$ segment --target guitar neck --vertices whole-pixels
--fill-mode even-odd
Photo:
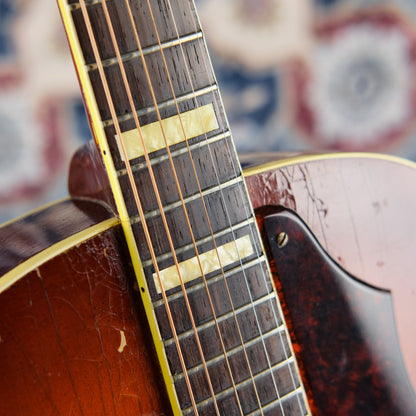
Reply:
[[[185,0],[130,1],[125,0],[58,1],[81,84],[95,139],[103,157],[124,229],[174,414],[261,414],[279,409],[282,414],[303,415],[307,412],[304,391],[261,243],[193,1]]]

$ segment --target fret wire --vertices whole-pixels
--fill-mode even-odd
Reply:
[[[241,414],[242,411],[240,402],[235,385],[230,365],[227,356],[225,346],[223,341],[218,323],[216,321],[216,316],[212,300],[208,288],[206,280],[200,259],[195,239],[193,235],[186,209],[184,206],[184,211],[189,228],[191,232],[192,241],[201,273],[202,278],[206,287],[206,291],[208,296],[208,300],[210,305],[223,352],[227,364],[227,368],[231,378],[238,406]],[[212,236],[214,236],[207,209],[192,156],[180,113],[179,107],[177,102],[168,67],[165,58],[163,49],[161,47],[161,54],[168,77],[169,83],[174,101],[188,151],[190,160],[200,194],[203,207],[209,228]],[[161,43],[154,18],[151,5],[150,6],[149,0],[147,2],[152,19],[159,46]],[[215,240],[213,238],[214,247],[217,255],[218,263],[222,273],[224,273],[222,263]],[[209,383],[209,387],[212,396],[214,392],[206,366],[204,359],[203,361]],[[192,79],[189,75],[189,67],[185,64],[186,71],[193,90]],[[178,33],[176,24],[169,0],[168,3],[173,19],[176,31]],[[213,396],[215,409],[218,414],[219,412],[218,407],[214,396]],[[182,193],[178,184],[178,190],[182,201]],[[172,158],[172,168],[176,178],[175,170]],[[183,46],[180,42],[179,46],[183,54]],[[167,149],[170,159],[170,149],[168,147]],[[197,100],[196,102],[196,108],[199,109]],[[186,291],[185,292],[186,301],[188,302]],[[184,61],[186,63],[185,55],[183,55]],[[159,121],[160,119],[159,113],[158,115]],[[202,120],[201,121],[201,125],[203,125]]]
[[[202,58],[204,62],[206,71],[212,70],[212,66],[206,64],[204,53],[201,49],[202,54]],[[170,9],[173,20],[176,30],[177,35],[179,38],[179,32],[178,32],[173,12],[171,6]],[[255,392],[256,396],[261,408],[258,392],[253,378],[253,385]],[[230,227],[232,231],[232,228],[229,214],[228,212],[228,208],[226,204],[224,204],[229,220]],[[214,159],[211,150],[209,146],[208,147],[209,153],[214,166],[215,167]],[[273,376],[273,381],[277,395],[279,395],[276,383]],[[218,174],[214,167],[214,171],[217,177],[217,181],[220,187],[220,183],[219,179]],[[179,46],[182,52],[182,56],[185,58],[184,50],[181,44]],[[193,89],[191,77],[189,75],[188,68],[186,68],[188,72],[188,77],[190,80],[190,82]],[[218,104],[215,99],[213,104],[217,106],[217,111],[219,111]],[[249,369],[250,367],[250,363],[248,358],[246,354],[246,359]],[[257,325],[259,328],[259,323],[257,315],[255,313]],[[190,13],[192,14],[192,11],[190,3],[188,3]],[[252,212],[247,214],[247,218],[254,214]],[[229,299],[232,305],[231,297],[228,291]],[[245,279],[248,290],[249,289],[247,279]],[[239,326],[236,320],[236,325],[239,332]],[[235,168],[234,166],[235,176],[238,176]],[[205,47],[206,49],[205,41],[203,38]],[[228,153],[231,154],[230,148]],[[237,400],[238,398],[238,394],[236,394]],[[244,344],[241,338],[242,345]],[[195,26],[196,32],[198,30]],[[243,195],[242,196],[242,200],[244,200]],[[284,413],[283,408],[282,411]],[[241,175],[241,168],[240,173]],[[198,109],[198,103],[197,106]],[[237,250],[238,253],[238,247]],[[240,409],[241,412],[241,406]]]
[[[200,193],[196,193],[183,198],[183,201],[177,201],[170,203],[163,206],[163,211],[166,213],[187,204],[188,203],[200,199],[201,195],[205,197],[219,191],[219,186],[214,186],[205,189]],[[222,186],[225,188],[229,188],[234,186],[240,184],[244,183],[244,179],[240,177],[231,180],[223,183]],[[150,219],[161,215],[160,209],[156,209],[151,211],[145,212],[145,219]],[[132,224],[136,224],[141,222],[139,215],[130,217]]]
[[[121,137],[120,125],[118,124],[114,106],[106,77],[104,72],[104,68],[100,65],[100,57],[97,45],[89,17],[84,0],[80,0],[80,3],[84,20],[86,25],[96,61],[99,65],[99,71],[106,97],[116,128],[117,134]],[[143,212],[138,194],[137,187],[135,186],[132,171],[128,169],[129,177],[134,195],[136,200],[136,204],[141,215],[144,218]],[[152,257],[155,257],[151,238],[145,221],[143,221],[143,228],[149,247]],[[186,381],[192,404],[196,414],[198,414],[189,379],[188,377]],[[168,318],[171,326],[172,332],[175,333],[175,329],[172,316],[171,317],[169,305],[166,301],[166,309],[168,314]],[[177,348],[182,368],[186,374],[186,369],[179,342],[177,344]],[[123,143],[121,142],[122,151],[123,151],[126,162],[126,166],[129,168],[129,164]],[[159,270],[156,263],[154,266],[160,283],[161,282]],[[162,296],[166,296],[163,288],[161,284]],[[106,9],[106,2],[102,3],[104,9]],[[140,126],[137,127],[141,138],[143,142],[140,132]],[[145,157],[148,158],[147,152],[145,150]],[[116,52],[119,50],[116,46]]]
[[[287,360],[277,363],[272,366],[272,371],[277,371],[288,367],[295,362],[293,357],[289,357]],[[230,394],[231,388],[229,388],[215,394],[217,397],[226,396]],[[298,390],[299,387],[294,390],[292,390],[272,403],[278,402],[279,400],[283,400]],[[242,387],[250,383],[250,378],[246,378],[237,384],[237,388]],[[269,374],[267,369],[259,372],[254,375],[255,378],[259,378],[263,377],[268,374]],[[203,402],[205,404],[211,399],[206,399],[202,401],[196,403],[198,407],[202,407]],[[191,374],[195,373],[194,368],[188,371]],[[175,376],[175,380],[178,378]]]
[[[212,320],[212,316],[207,302],[206,301],[205,287],[200,278],[196,279],[192,286],[187,288],[188,294],[198,316],[200,325]],[[257,258],[253,260],[248,260],[245,264],[247,272],[250,276],[250,282],[253,287],[254,299],[257,300],[269,295],[274,292],[271,285],[266,287],[258,280],[259,272],[259,267],[266,267],[265,258],[260,261]],[[218,317],[231,312],[230,305],[228,302],[221,302],[221,299],[225,299],[224,294],[224,284],[220,274],[217,271],[207,278],[208,288],[213,295],[221,295],[220,297],[215,296],[215,308]],[[226,271],[225,274],[233,291],[235,303],[234,307],[235,309],[251,305],[245,290],[240,290],[241,269],[233,267]],[[177,325],[177,333],[183,333],[190,329],[189,323],[184,315],[184,310],[182,297],[168,297]],[[163,307],[159,306],[154,308],[156,317],[161,326],[161,338],[168,341],[172,336],[165,320]],[[230,331],[234,331],[233,334],[237,334],[233,328],[233,322],[230,321],[228,327]],[[250,314],[251,312],[249,308],[245,313]],[[159,302],[155,297],[154,303]],[[247,321],[242,320],[242,325]],[[266,308],[271,307],[267,303]],[[214,332],[213,336],[217,336]],[[177,294],[177,291],[172,294]]]
[[[278,396],[277,400],[275,400],[271,403],[268,403],[264,406],[260,404],[260,408],[253,411],[258,413],[263,414],[262,410],[264,410],[268,406],[272,404],[278,403],[280,405],[282,412],[284,412],[282,409],[282,402],[287,400],[291,397],[298,393],[302,392],[302,386],[297,387],[294,385],[292,390],[281,396]],[[232,388],[228,388],[215,395],[217,401],[218,401],[225,397],[229,396],[232,392]],[[201,408],[211,403],[212,398],[208,398],[197,403],[197,407]],[[257,374],[253,377],[258,380],[271,373],[267,370],[265,370]],[[241,388],[249,385],[251,381],[250,379],[247,379],[237,384],[237,388]],[[272,366],[272,373],[282,368],[278,363],[277,365]],[[193,410],[189,407],[182,410],[184,415],[188,414]],[[253,412],[249,413],[252,414]]]
[[[154,104],[156,112],[166,149],[168,153],[179,196],[182,202],[183,209],[188,227],[194,244],[196,256],[202,276],[204,276],[202,265],[200,261],[196,245],[192,232],[192,228],[184,202],[181,190],[173,161],[171,157],[169,148],[157,102],[145,59],[142,52],[142,49],[134,19],[130,5],[129,0],[125,0],[127,9],[138,47],[141,53],[141,58],[147,81]],[[170,233],[168,224],[160,198],[157,186],[154,177],[152,166],[149,164],[149,173],[151,174],[153,186],[158,202],[159,208],[161,212],[164,225],[175,264],[184,296],[185,301],[191,321],[202,362],[205,362],[201,344],[199,338],[196,328],[195,322],[182,277],[180,271],[174,245]],[[212,385],[208,371],[205,365],[205,375],[207,379],[210,391],[213,398],[217,414],[219,414],[218,408],[216,404]],[[152,19],[159,45],[160,41],[151,6],[147,1],[149,11]],[[126,78],[124,82],[130,100],[133,103],[129,86]],[[165,65],[168,75],[168,79],[171,86],[172,86],[168,70],[165,61]],[[135,121],[138,129],[141,129],[136,115]],[[120,68],[124,74],[123,64],[120,61]],[[158,273],[159,285],[163,286],[160,277]],[[186,142],[186,135],[182,125],[184,137]],[[115,40],[114,45],[117,52],[117,43]],[[143,148],[145,148],[142,136],[141,137]],[[131,110],[135,112],[134,103]],[[161,48],[162,57],[164,57],[163,49]],[[195,407],[193,402],[195,413],[198,413]],[[192,388],[188,384],[188,391]],[[146,154],[148,162],[148,156],[145,149]]]
[[[250,309],[260,305],[270,300],[276,298],[276,294],[273,292],[248,304],[241,307],[235,309],[225,314],[217,316],[217,322],[220,323],[224,321],[234,317],[234,315],[238,317],[238,315]],[[199,332],[212,327],[215,325],[215,321],[210,321],[203,324],[197,326],[197,329]],[[192,335],[192,330],[189,330],[182,333],[178,334],[178,338],[181,342]],[[168,338],[170,339],[163,340],[165,347],[173,344],[173,338]]]
[[[236,230],[240,230],[245,227],[249,227],[255,224],[255,222],[252,218],[248,220],[245,220],[234,225]],[[182,254],[193,249],[193,244],[191,243],[181,247],[178,247],[176,250],[177,254]],[[214,234],[214,238],[217,239],[225,236],[230,233],[229,229],[225,227],[225,229],[218,231]],[[212,236],[210,233],[209,235],[196,241],[197,245],[201,245],[212,241]],[[159,263],[170,258],[171,257],[170,253],[166,253],[158,256],[156,258]],[[152,266],[153,264],[152,260],[144,260],[141,265],[145,268]]]
[[[227,139],[231,137],[230,131],[225,133],[217,134],[213,136],[208,139],[208,143],[213,144],[222,140]],[[188,148],[185,146],[171,151],[171,157],[174,159],[184,154],[188,153]],[[153,166],[165,161],[169,159],[169,155],[165,154],[163,155],[151,158],[150,163]],[[191,151],[202,148],[207,145],[207,141],[197,141],[189,146]],[[133,173],[135,173],[143,169],[147,168],[147,164],[145,162],[141,162],[131,166]],[[121,177],[127,174],[126,169],[120,169],[116,172],[118,177]]]
[[[263,410],[267,411],[268,410],[274,408],[276,405],[280,407],[280,402],[285,402],[292,398],[293,396],[298,395],[303,395],[303,389],[301,384],[299,387],[284,395],[279,399],[267,404],[263,406]],[[259,410],[255,410],[247,415],[248,416],[257,416],[261,413],[260,412]],[[301,412],[299,416],[308,416],[308,413],[304,414],[303,409],[300,409]]]
[[[214,84],[199,89],[194,92],[177,96],[176,101],[179,103],[183,103],[192,99],[195,99],[204,95],[212,93],[218,91],[218,86]],[[156,112],[156,108],[153,104],[144,108],[136,110],[136,114],[138,117]],[[165,109],[171,107],[175,105],[175,99],[171,99],[167,100],[158,102],[157,106],[159,110]],[[120,123],[134,119],[134,114],[135,113],[131,112],[117,117],[118,122]],[[114,123],[112,119],[108,119],[103,121],[103,126],[106,127],[112,126]]]
[[[264,334],[263,338],[267,340],[285,330],[285,326],[283,324],[278,327],[271,330]],[[208,360],[207,363],[208,367],[212,366],[219,362],[223,359],[223,355],[221,354]],[[232,357],[240,352],[242,348],[241,346],[237,346],[227,351],[228,357]],[[261,341],[261,337],[259,336],[248,341],[245,345],[249,348],[255,345]],[[201,365],[197,365],[188,370],[188,374],[191,375],[200,371],[201,369]],[[294,357],[290,355],[290,357],[279,362],[282,366],[286,364],[294,362]],[[175,374],[174,379],[176,381],[182,380],[184,377],[183,373],[178,373],[180,374]]]
[[[207,280],[209,286],[210,285],[216,283],[224,278],[228,278],[239,272],[241,269],[241,265],[238,266],[226,271],[223,276],[220,272]],[[250,268],[256,265],[260,266],[266,263],[266,257],[264,256],[253,260],[249,260],[242,265],[246,269]],[[202,282],[187,288],[188,295],[194,292],[205,288],[204,283]],[[167,295],[168,301],[170,302],[180,298],[181,294],[180,292],[176,292]],[[162,304],[162,300],[156,300],[152,302],[155,308],[156,308]]]
[[[178,39],[175,39],[168,41],[163,42],[160,46],[157,44],[143,48],[141,52],[138,50],[129,52],[121,55],[121,61],[126,62],[135,59],[160,51],[161,49],[165,49],[169,48],[197,40],[203,37],[202,31],[182,36]],[[108,58],[102,61],[102,64],[104,68],[119,64],[116,56],[112,58]],[[93,71],[98,69],[97,64],[92,63],[90,64],[86,64],[85,67],[88,72]]]
[[[209,70],[209,68],[212,68],[211,62],[206,62],[204,54],[202,52],[202,59],[203,59],[206,70]],[[277,393],[279,395],[277,386],[276,381],[274,377],[272,377],[274,386]],[[237,176],[237,171],[241,172],[241,168],[237,168],[235,165],[234,168],[236,176]],[[292,381],[294,384],[294,379],[292,371],[291,374]],[[278,304],[278,308],[280,309],[280,313],[282,313],[279,301]],[[190,12],[192,13],[191,7],[188,2]],[[284,410],[285,409],[281,408],[283,415],[285,414]],[[264,279],[266,280],[267,278],[265,274],[263,274]],[[277,317],[275,314],[274,318],[277,323]],[[216,101],[214,101],[214,105],[218,105]],[[299,407],[302,408],[300,401],[299,402]],[[248,288],[248,283],[246,279],[246,284]],[[257,325],[258,324],[258,320],[256,316]],[[269,280],[270,278],[270,270],[269,272]],[[286,333],[286,337],[288,337],[288,333]],[[231,149],[229,149],[229,152],[231,152]],[[205,39],[203,39],[204,41],[205,43]],[[268,356],[267,353],[266,356]],[[232,230],[232,225],[231,228]],[[283,339],[282,342],[283,344]]]

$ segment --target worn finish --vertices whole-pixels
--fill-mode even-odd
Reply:
[[[18,265],[56,243],[100,222],[113,217],[114,213],[105,205],[90,201],[81,199],[68,199],[60,203],[52,205],[42,210],[36,211],[22,218],[18,221],[7,223],[0,228],[0,276],[10,271]]]
[[[415,243],[415,231],[413,215],[416,209],[416,202],[411,192],[405,192],[398,184],[411,188],[416,179],[416,171],[408,165],[366,155],[353,155],[346,157],[340,155],[338,159],[333,159],[329,156],[317,158],[315,156],[307,157],[299,164],[295,159],[291,162],[285,162],[281,168],[270,167],[263,172],[247,176],[246,181],[254,207],[259,208],[264,205],[283,206],[295,210],[307,223],[322,245],[341,266],[369,284],[390,290],[392,294],[395,322],[408,374],[414,385],[416,380],[414,310],[415,283],[411,269],[413,260],[412,249]]]
[[[12,287],[0,294],[0,372],[9,376],[1,385],[0,394],[3,410],[8,414],[18,415],[33,414],[114,414],[170,414],[170,405],[164,394],[164,389],[142,305],[120,227],[116,226],[55,257],[20,279]],[[272,290],[253,263],[245,272],[251,288],[241,286],[242,272],[235,274],[230,271],[227,275],[230,288],[235,297],[234,307],[243,309],[237,312],[245,342],[252,336],[249,323],[255,319],[251,311],[243,306],[252,299],[256,302],[256,310],[261,319],[261,331],[268,332],[264,339],[270,357],[259,342],[246,342],[247,352],[252,359],[252,371],[263,375],[256,380],[261,389],[263,401],[267,399],[272,381],[267,375],[268,360],[277,367],[273,370],[280,381],[280,394],[293,391],[292,378],[295,370],[293,360],[286,361],[290,353],[287,343],[282,352],[280,330],[273,333],[274,320],[270,320],[272,304],[261,299]],[[223,279],[213,279],[209,284],[218,316],[223,316],[221,327],[227,334],[225,340],[235,380],[239,385],[245,414],[249,412],[255,402],[250,384],[244,382],[247,370],[244,355],[234,332],[229,303],[225,302],[226,293]],[[208,323],[213,318],[203,287],[196,287],[188,294],[199,322]],[[216,391],[229,387],[230,381],[222,357],[216,359],[209,365]],[[189,321],[182,297],[172,298],[176,329],[185,334],[189,331]],[[219,348],[215,331],[210,324],[200,333],[207,341],[206,359],[215,357]],[[283,401],[283,408],[291,414],[299,414],[296,394]],[[236,405],[228,393],[219,402],[222,414],[229,414]],[[165,326],[162,332],[166,339],[171,337],[163,306],[157,310],[160,320]],[[192,342],[186,356],[190,367],[199,363]],[[199,388],[198,395],[205,398],[207,393],[198,381],[198,372],[192,371],[192,381]],[[172,345],[167,348],[177,375],[181,368],[175,360],[176,352]],[[185,395],[183,379],[177,379],[178,389]],[[212,414],[212,408],[206,405],[199,414]],[[280,413],[280,407],[269,404],[267,410]],[[72,231],[68,227],[62,238],[70,237]],[[91,202],[83,208],[95,208]],[[8,242],[13,246],[14,242],[11,237]],[[185,335],[184,342],[192,337]],[[48,228],[53,232],[51,223]]]
[[[121,229],[117,226],[75,247],[31,272],[0,295],[0,371],[2,378],[0,393],[2,413],[6,415],[51,415],[64,414],[79,415],[115,414],[170,415],[170,407],[164,394],[164,390],[140,298],[133,286],[134,278]]]
[[[413,191],[416,181],[416,170],[411,164],[363,154],[364,155],[312,156],[305,156],[303,160],[296,159],[283,163],[279,169],[270,168],[259,174],[246,176],[246,181],[253,205],[257,208],[267,205],[281,206],[294,210],[305,222],[329,255],[351,274],[371,285],[387,289],[392,293],[394,310],[399,338],[407,369],[413,385],[416,389],[416,326],[414,305],[416,304],[416,281],[413,274],[416,267],[414,252],[416,244],[416,225],[414,217],[416,210],[416,199]]]
[[[76,150],[71,160],[69,168],[68,185],[68,190],[69,194],[76,199],[91,199],[95,201],[102,201],[115,213],[117,212],[113,195],[110,188],[109,179],[103,163],[102,157],[95,143],[92,140]]]
[[[264,229],[277,273],[279,286],[286,305],[294,336],[300,347],[299,353],[319,414],[354,415],[416,415],[416,397],[407,376],[396,334],[391,297],[388,292],[367,285],[351,277],[336,265],[322,249],[301,220],[294,214],[288,211],[264,217]],[[283,232],[288,236],[287,244],[280,246],[275,238]]]
[[[73,409],[74,414],[81,414],[77,398],[78,391],[84,415],[94,414],[93,407],[106,409],[108,414],[116,414],[103,392],[108,392],[112,397],[122,397],[122,414],[137,414],[137,408],[143,409],[142,413],[157,414],[168,414],[169,408],[161,409],[159,400],[164,388],[158,384],[160,380],[151,344],[137,294],[131,287],[131,270],[124,260],[123,238],[119,239],[119,231],[109,231],[59,257],[55,274],[48,278],[48,273],[55,268],[53,264],[38,268],[44,278],[40,280],[36,271],[29,274],[0,296],[2,324],[0,331],[1,373],[8,374],[7,383],[0,391],[2,404],[9,410],[6,414],[27,414],[26,409],[31,409],[31,414],[52,414]],[[296,186],[281,182],[277,185],[271,181],[263,189],[263,202],[274,195],[275,203],[284,201],[287,195],[295,195],[289,201],[301,201],[301,193],[292,191]],[[335,161],[323,160],[318,163],[328,174],[315,183],[316,196],[332,186],[332,180],[344,170],[348,172],[347,163],[338,163],[338,168],[331,173]],[[190,330],[183,299],[179,298],[171,302],[176,327],[183,331]],[[198,308],[198,317],[203,323],[209,319],[210,311],[204,292],[190,292],[190,303]],[[268,289],[260,282],[257,268],[249,268],[248,273],[253,301],[259,299]],[[87,183],[81,180],[75,185],[81,176],[80,172],[72,174],[72,189],[85,197],[103,194],[93,186],[87,191]],[[217,294],[215,306],[221,314],[227,313],[229,306],[221,301],[226,291],[222,281],[213,281],[213,293]],[[241,292],[239,307],[249,299],[249,292],[241,288],[238,276],[227,278],[234,293]],[[115,392],[122,385],[110,380],[109,376],[125,377],[125,386],[131,386],[121,395],[117,396]],[[340,332],[335,330],[325,337],[319,324],[321,339],[319,346],[324,346]],[[328,216],[334,209],[340,207],[335,194],[327,200]],[[349,239],[339,237],[334,249],[348,251]],[[223,383],[226,372],[220,362],[212,371]],[[306,344],[297,339],[294,345],[296,353],[309,348],[310,338]],[[382,219],[376,216],[367,219],[367,232],[373,232],[373,222]],[[373,250],[361,255],[369,263],[377,259]],[[313,364],[322,363],[323,355],[314,348]],[[321,391],[326,391],[328,379],[320,377],[317,382]],[[42,291],[43,281],[56,288],[58,293]],[[393,291],[393,304],[401,306],[400,292]],[[275,168],[266,174],[270,179],[284,174]],[[137,397],[133,393],[144,386],[151,391]],[[49,297],[55,317],[62,312],[63,316],[53,322],[48,301]],[[308,387],[308,367],[301,361],[301,367]],[[82,158],[71,166],[93,166]],[[343,386],[337,394],[345,405],[347,401]],[[129,365],[121,359],[128,350],[132,357]],[[355,198],[349,208],[354,213],[355,204],[362,204],[362,199]],[[251,354],[261,358],[258,346],[253,345]],[[170,325],[164,325],[161,332],[170,337]],[[406,180],[400,167],[397,173],[389,172],[390,176],[401,175],[402,181]],[[232,360],[237,369],[241,359],[238,353]],[[395,190],[384,180],[386,190],[391,194]],[[305,167],[293,165],[282,170],[286,174],[288,170]],[[374,161],[369,167],[374,171],[377,165],[386,163]],[[327,238],[332,238],[333,227],[327,227]],[[92,213],[88,213],[88,203],[83,218],[92,218]],[[254,193],[248,177],[248,183],[251,194],[258,197],[259,193]],[[72,232],[71,227],[66,227],[63,238]],[[13,236],[8,236],[8,244],[14,247]],[[267,338],[267,344],[273,349],[273,338]],[[146,380],[139,380],[137,374],[146,374]],[[316,162],[306,163],[310,172]],[[340,214],[348,217],[345,205]],[[311,400],[312,409],[318,413],[316,404]],[[35,381],[29,390],[28,378]],[[388,216],[384,216],[384,226],[388,226]],[[69,375],[74,364],[73,382]],[[278,362],[283,358],[277,355],[272,359]],[[130,371],[131,366],[139,366],[135,372]],[[123,348],[123,334],[128,345]],[[62,354],[71,351],[70,359]],[[101,348],[105,355],[97,358]],[[80,257],[92,255],[89,261]],[[402,256],[400,263],[410,260]],[[407,365],[408,372],[412,376],[412,368]],[[86,379],[88,383],[86,388],[81,381]],[[67,332],[76,327],[72,336]],[[350,194],[355,189],[351,181]],[[110,370],[104,372],[104,362]],[[156,312],[163,315],[163,307]],[[96,354],[91,359],[92,347]],[[314,398],[310,388],[309,399]],[[316,187],[322,181],[322,189]],[[295,205],[300,212],[303,207]],[[87,395],[89,406],[85,405]],[[382,343],[390,347],[391,343]],[[145,403],[147,397],[152,399]]]

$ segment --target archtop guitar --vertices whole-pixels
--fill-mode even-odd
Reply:
[[[306,156],[250,168],[244,177],[235,149],[193,0],[58,0],[94,137],[94,145],[74,156],[69,178],[71,198],[1,227],[0,338],[1,403],[4,414],[155,415],[407,415],[416,414],[416,400],[411,380],[414,341],[404,328],[411,328],[414,283],[400,263],[412,261],[404,250],[416,240],[412,215],[416,204],[411,197],[403,198],[397,183],[415,183],[414,164],[391,158],[360,155]],[[401,309],[393,305],[394,286],[400,294]],[[392,261],[388,247],[397,247]],[[405,327],[395,324],[404,316]],[[365,226],[361,232],[357,226],[361,220]]]

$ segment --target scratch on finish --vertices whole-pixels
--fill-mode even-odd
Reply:
[[[42,275],[39,269],[36,270],[37,275],[41,282],[42,289],[46,300],[50,316],[51,317],[55,332],[57,341],[63,357],[65,364],[65,366],[69,376],[73,392],[75,396],[77,404],[82,416],[84,413],[80,401],[76,388],[75,383],[71,369],[65,349],[59,332],[58,327],[49,297],[46,288],[44,284]]]
[[[123,330],[119,330],[121,339],[120,341],[120,345],[117,352],[122,353],[124,349],[127,344],[125,334]]]
[[[328,214],[328,209],[324,201],[316,196],[316,194],[311,176],[307,165],[300,165],[299,168],[301,174],[309,197],[312,203],[312,207],[310,207],[312,211],[312,215],[316,214],[318,217],[322,235],[324,246],[326,248],[328,248],[328,243],[325,230],[326,226],[325,223],[325,219]]]
[[[111,381],[113,376],[110,364],[108,363],[110,362],[105,352],[104,344],[100,330],[100,326],[99,326],[95,309],[96,309],[93,300],[93,285],[91,281],[90,275],[91,274],[87,273],[86,278],[88,285],[88,290],[89,302],[96,332],[98,339],[100,345],[101,353],[104,359],[105,367],[108,376]],[[112,385],[110,385],[111,396],[113,400],[114,413],[116,411],[115,406],[115,399],[114,401],[115,396]],[[102,396],[103,401],[103,392],[101,382],[99,384],[100,392]]]
[[[354,238],[355,245],[356,251],[358,257],[357,262],[357,269],[358,267],[358,263],[361,271],[360,273],[363,273],[365,269],[364,264],[364,260],[362,256],[362,249],[360,243],[358,231],[356,223],[356,219],[352,210],[352,206],[349,196],[349,192],[344,192],[346,202],[346,206],[348,207],[349,216],[349,220],[351,224],[351,228]],[[342,189],[347,189],[346,182],[349,180],[339,171],[339,177],[342,184]],[[361,176],[365,181],[366,176],[363,174]]]

